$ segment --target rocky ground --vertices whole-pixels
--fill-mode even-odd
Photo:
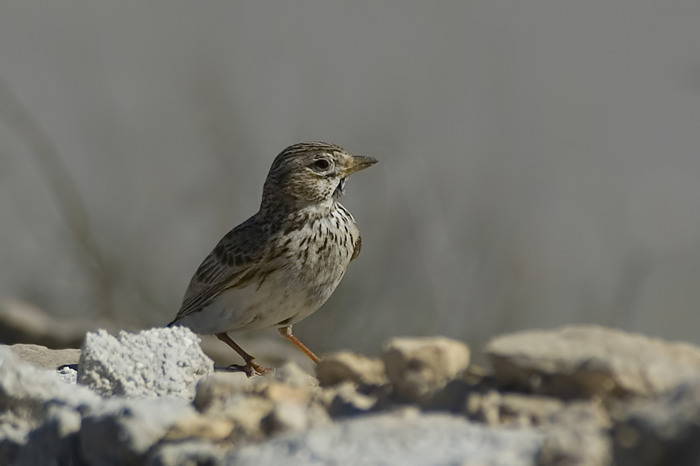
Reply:
[[[292,362],[263,377],[246,378],[245,374],[214,370],[214,363],[201,351],[198,337],[184,328],[162,328],[113,336],[104,331],[88,333],[80,350],[51,350],[35,345],[0,346],[0,465],[64,465],[274,465],[283,464],[348,465],[619,465],[700,465],[700,348],[688,344],[672,343],[601,327],[579,326],[550,331],[523,332],[494,338],[485,349],[490,368],[470,366],[470,351],[464,343],[444,338],[395,338],[385,344],[381,360],[346,352],[325,355],[312,376]]]

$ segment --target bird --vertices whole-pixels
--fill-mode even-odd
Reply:
[[[244,365],[232,364],[229,369],[244,372],[248,377],[265,374],[272,369],[261,365],[229,336],[229,332],[235,333],[274,327],[315,363],[320,359],[292,333],[292,326],[318,310],[332,294],[342,279],[349,264],[359,256],[362,244],[359,228],[353,216],[338,200],[344,193],[348,177],[377,163],[376,159],[368,156],[352,155],[336,144],[321,142],[305,142],[289,146],[276,156],[264,183],[259,211],[226,234],[199,266],[189,284],[176,317],[168,326],[184,326],[199,334],[212,334],[235,350],[244,360]]]

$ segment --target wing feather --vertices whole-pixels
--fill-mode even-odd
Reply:
[[[184,297],[183,302],[173,324],[184,317],[200,310],[207,305],[217,296],[226,290],[239,285],[253,271],[257,269],[264,253],[263,245],[265,244],[264,233],[252,216],[251,218],[229,232],[217,245],[198,268],[189,285]]]

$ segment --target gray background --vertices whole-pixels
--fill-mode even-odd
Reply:
[[[285,145],[304,140],[326,140],[380,160],[380,164],[350,180],[344,201],[360,223],[364,239],[363,255],[352,265],[339,289],[322,310],[294,328],[297,334],[319,352],[343,348],[374,352],[388,336],[444,334],[476,343],[504,331],[591,321],[668,338],[700,342],[700,73],[700,4],[697,0],[481,1],[447,2],[330,2],[2,1],[0,9],[0,165],[0,296],[23,298],[59,316],[89,318],[109,315],[131,329],[164,324],[174,316],[192,272],[224,233],[257,211],[263,182],[272,159]],[[18,116],[14,97],[45,134],[45,141]]]

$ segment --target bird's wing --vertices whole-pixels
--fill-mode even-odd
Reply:
[[[182,305],[175,319],[170,325],[190,314],[198,311],[207,305],[218,295],[229,288],[240,286],[250,281],[259,270],[259,265],[265,251],[262,246],[265,242],[262,230],[251,218],[229,232],[217,245],[214,249],[198,268],[190,283],[183,299]]]

